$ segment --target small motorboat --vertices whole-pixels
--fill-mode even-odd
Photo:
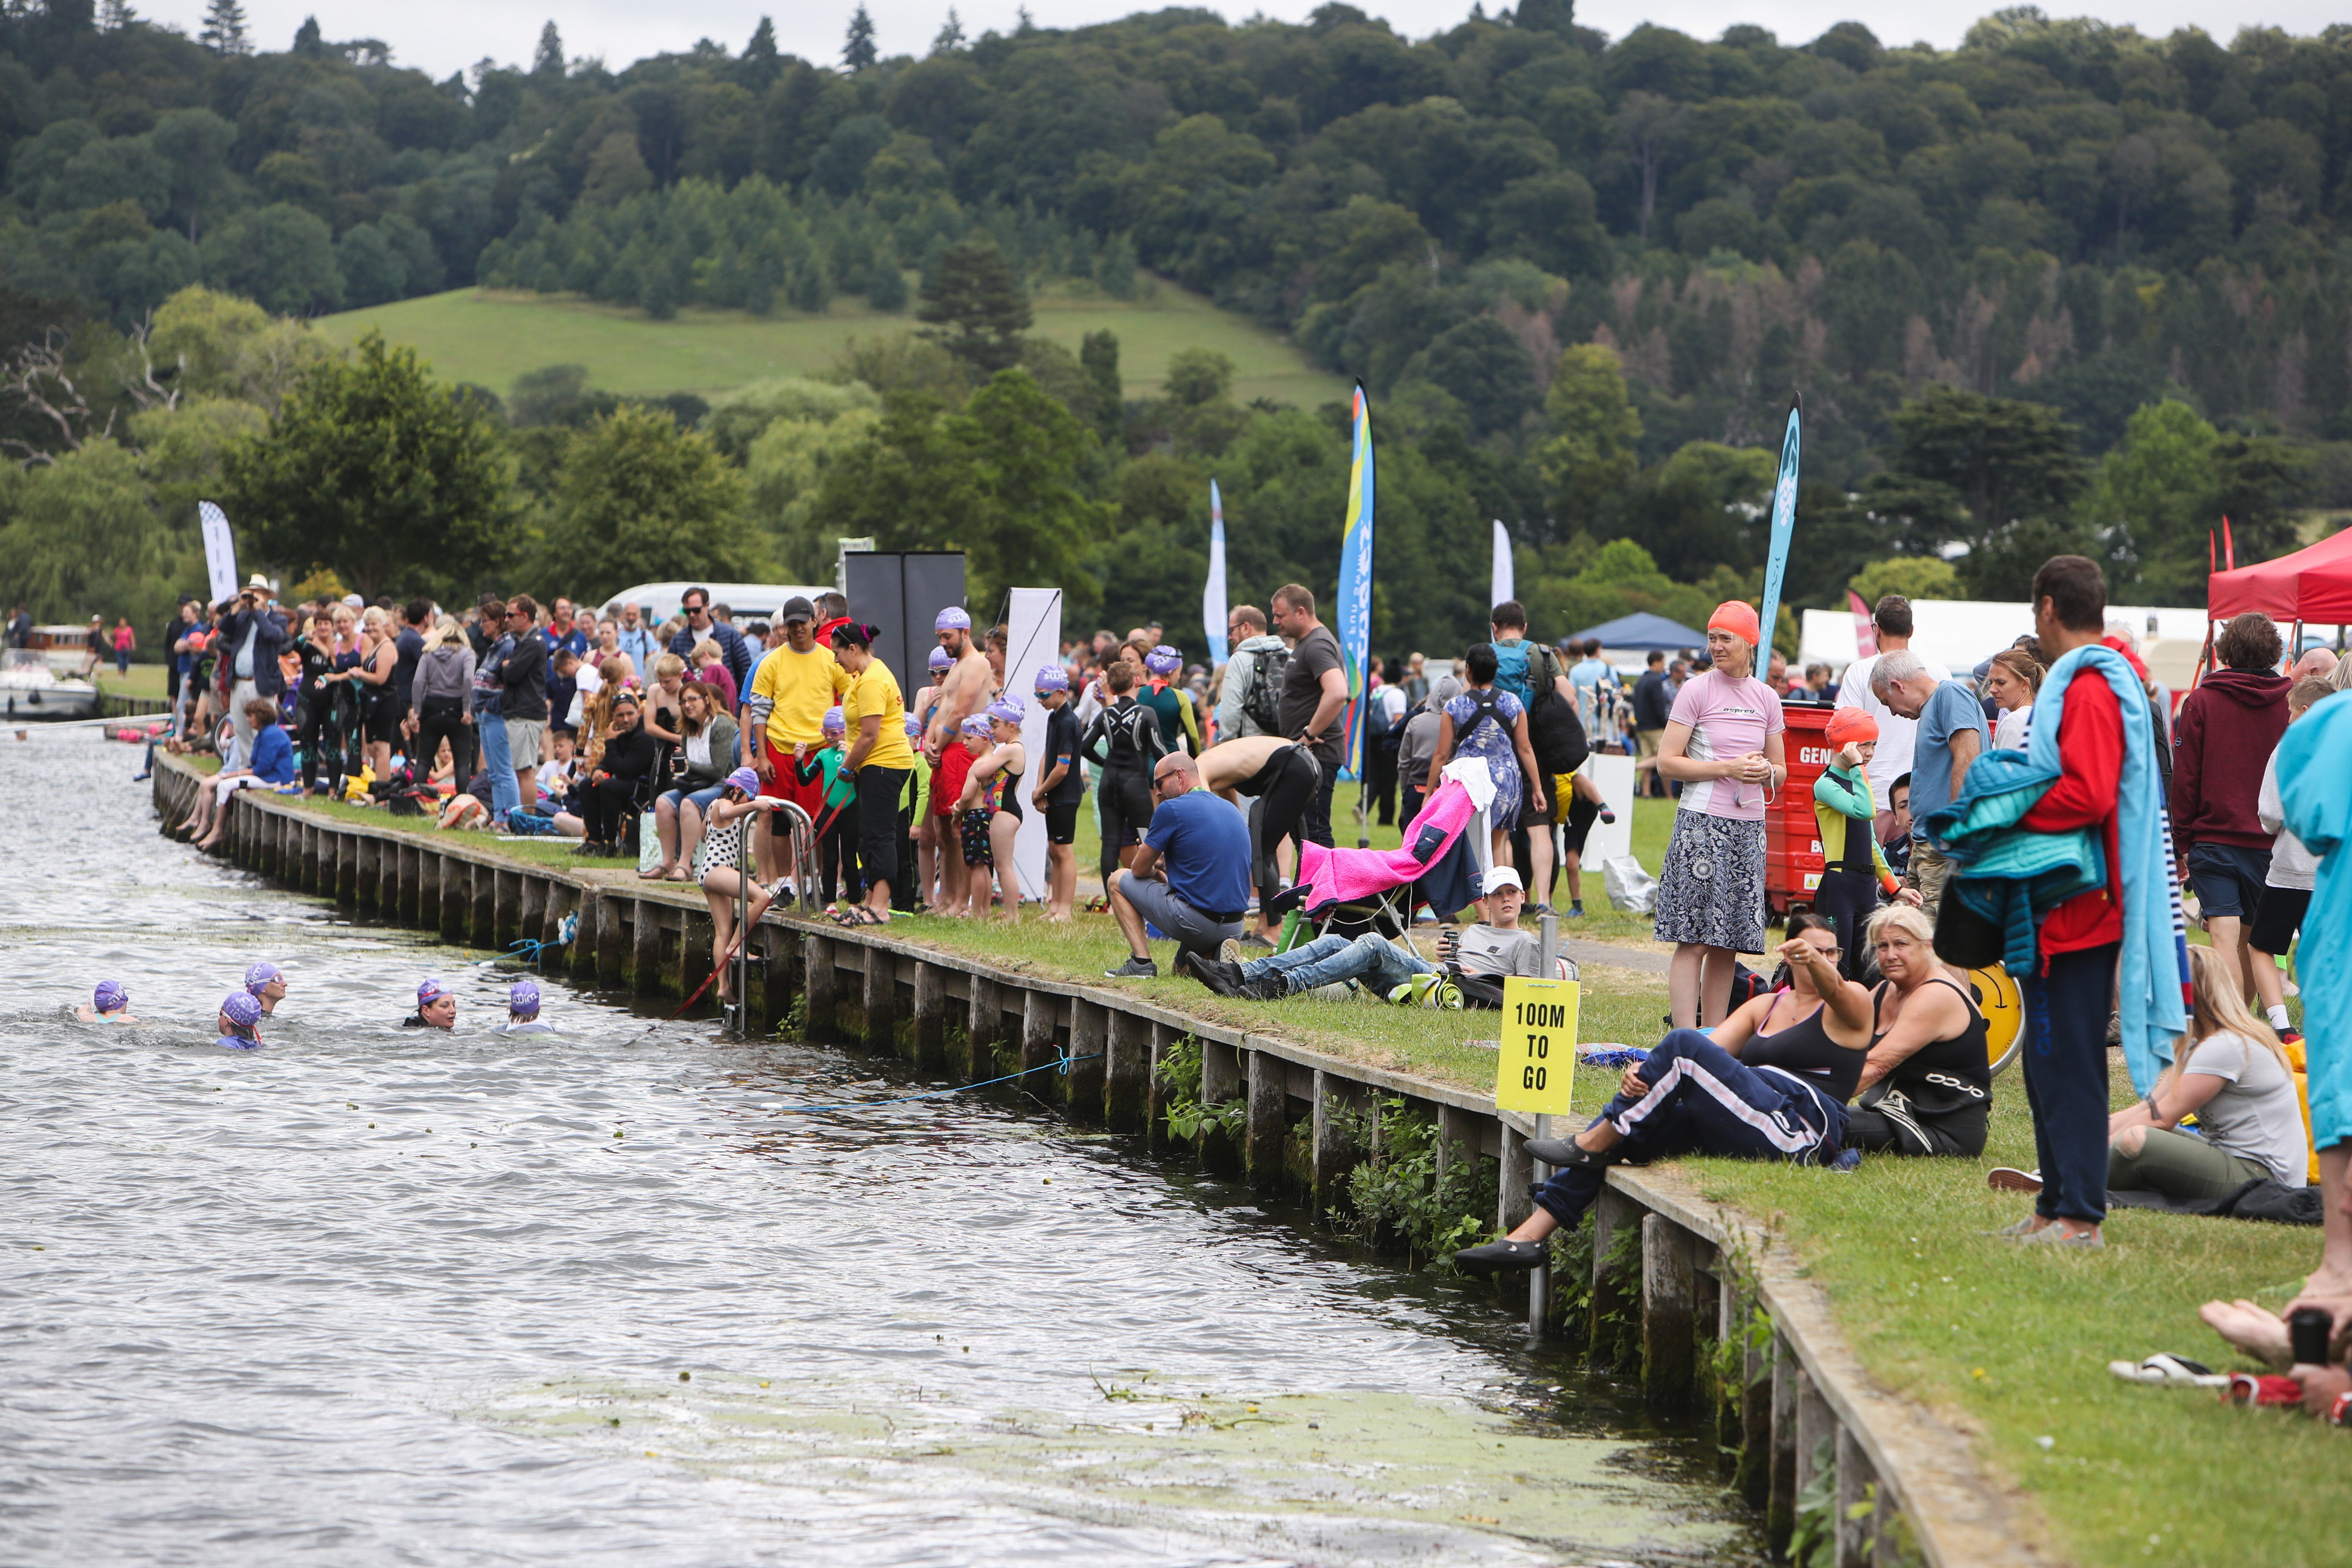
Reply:
[[[93,718],[99,715],[100,691],[86,679],[59,677],[42,650],[34,648],[7,648],[5,663],[0,663],[0,709],[9,720],[53,720]]]

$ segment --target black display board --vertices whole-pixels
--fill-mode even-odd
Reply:
[[[927,680],[929,651],[938,646],[934,619],[942,608],[966,605],[965,554],[961,552],[851,552],[841,555],[844,588],[852,618],[880,628],[873,651],[889,668],[908,701]],[[974,637],[983,637],[986,629],[974,616]]]

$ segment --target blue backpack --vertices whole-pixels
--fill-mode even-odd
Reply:
[[[1532,706],[1532,692],[1528,679],[1529,666],[1528,644],[1523,638],[1514,642],[1495,641],[1489,645],[1496,657],[1497,670],[1492,684],[1496,689],[1508,691],[1518,700],[1523,709]]]

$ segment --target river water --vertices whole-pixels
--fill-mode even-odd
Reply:
[[[1754,1563],[1753,1526],[1725,1501],[1702,1433],[1649,1423],[1622,1386],[1522,1349],[1520,1331],[1480,1291],[1402,1274],[1227,1186],[1144,1158],[1138,1147],[969,1095],[810,1115],[784,1107],[882,1100],[922,1088],[871,1058],[789,1043],[744,1044],[559,980],[544,982],[560,1039],[492,1035],[508,975],[484,955],[363,923],[160,838],[131,747],[58,731],[0,742],[0,919],[10,960],[0,1093],[0,1563]],[[257,1054],[215,1049],[211,1016],[249,962],[281,963],[291,985]],[[455,1037],[394,1028],[427,973],[463,998]],[[70,1012],[103,976],[126,981],[142,1026],[80,1025]]]

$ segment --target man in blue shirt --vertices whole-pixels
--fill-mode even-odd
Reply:
[[[1914,651],[1900,649],[1880,655],[1870,677],[1873,692],[1898,717],[1916,720],[1910,801],[1912,845],[1901,898],[1936,915],[1950,863],[1927,839],[1925,822],[1960,795],[1969,765],[1986,750],[1987,737],[1982,711],[1972,689],[1961,681],[1937,679]]]
[[[1153,977],[1160,972],[1150,955],[1146,921],[1177,942],[1181,952],[1213,957],[1226,940],[1240,938],[1249,901],[1250,839],[1246,818],[1235,805],[1202,787],[1195,759],[1178,752],[1160,758],[1150,781],[1155,811],[1131,868],[1114,868],[1107,884],[1108,900],[1132,954],[1126,963],[1107,973],[1112,977]]]
[[[652,661],[656,647],[652,632],[644,622],[642,606],[635,602],[622,605],[621,620],[616,631],[616,645],[619,651],[629,658],[641,681],[649,681]]]
[[[755,659],[752,648],[731,623],[718,620],[711,616],[708,589],[694,585],[681,596],[681,608],[688,624],[670,641],[667,651],[687,659],[692,668],[691,651],[697,643],[708,637],[719,642],[726,664],[736,681],[738,692],[748,691]],[[640,669],[641,679],[647,673]]]

